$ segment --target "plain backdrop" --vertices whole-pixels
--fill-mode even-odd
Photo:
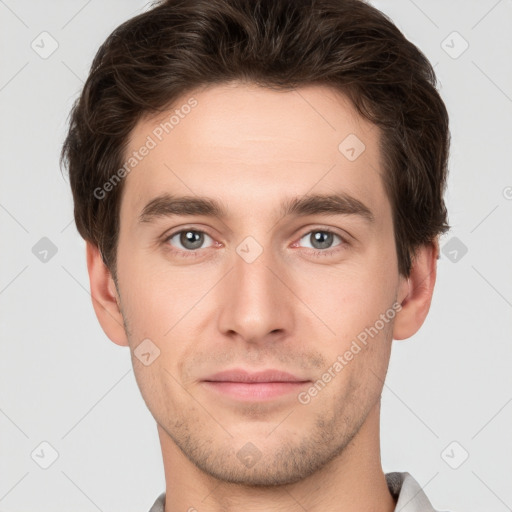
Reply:
[[[145,512],[164,488],[163,468],[155,423],[144,403],[134,379],[128,348],[115,346],[102,332],[91,306],[84,245],[74,226],[70,187],[57,162],[71,106],[80,91],[97,48],[117,25],[147,8],[142,0],[74,0],[70,1],[0,0],[0,221],[1,229],[0,302],[0,510],[4,512],[114,511]],[[510,158],[512,134],[512,1],[508,0],[414,0],[376,0],[371,3],[388,14],[409,39],[424,52],[434,65],[451,119],[452,145],[447,200],[451,230],[442,240],[443,253],[438,263],[438,279],[430,314],[420,331],[411,339],[395,342],[382,400],[382,462],[385,471],[408,471],[418,480],[436,509],[458,512],[503,512],[512,510],[512,264],[512,176]]]

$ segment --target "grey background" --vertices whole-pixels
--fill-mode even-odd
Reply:
[[[110,343],[99,326],[91,305],[83,242],[74,228],[70,188],[58,169],[58,157],[71,104],[79,92],[97,48],[117,25],[143,10],[145,2],[137,0],[37,1],[0,0],[0,173],[0,232],[1,240],[0,291],[1,338],[0,379],[0,511],[146,511],[165,486],[156,426],[136,386],[128,350]],[[384,471],[408,471],[417,479],[437,509],[468,512],[512,510],[512,379],[511,375],[512,265],[512,174],[510,164],[512,97],[512,0],[475,1],[377,0],[371,3],[388,14],[408,37],[423,50],[435,67],[451,117],[452,147],[447,198],[452,230],[441,240],[444,252],[438,266],[438,280],[429,317],[418,334],[408,340],[395,341],[383,397],[382,430],[382,459]],[[52,38],[59,44],[54,53],[44,59],[31,46],[33,40],[39,52],[51,50]],[[43,253],[48,244],[47,237],[58,251]],[[59,457],[45,470],[41,466],[51,462],[54,449]]]

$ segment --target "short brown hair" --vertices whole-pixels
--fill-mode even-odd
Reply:
[[[404,37],[397,27],[381,12],[360,0],[165,0],[117,27],[98,50],[82,92],[71,110],[68,134],[63,145],[61,159],[68,167],[74,202],[75,223],[82,237],[98,246],[107,267],[116,279],[116,255],[122,182],[100,200],[93,194],[123,165],[124,153],[130,133],[142,116],[163,111],[177,99],[199,87],[236,81],[248,82],[275,89],[286,90],[313,84],[329,86],[346,94],[360,113],[380,128],[385,187],[392,207],[399,270],[402,275],[409,276],[415,249],[420,245],[430,243],[449,228],[443,196],[446,182],[449,141],[448,114],[436,87],[436,78],[432,67],[421,51]]]

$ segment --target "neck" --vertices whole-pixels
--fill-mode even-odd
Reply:
[[[194,512],[233,512],[241,510],[248,512],[260,512],[272,510],[283,512],[318,512],[327,510],[349,512],[368,510],[379,512],[394,512],[396,503],[389,491],[381,465],[379,433],[380,403],[376,403],[358,432],[341,453],[334,457],[331,461],[309,477],[292,484],[264,487],[250,487],[221,481],[206,474],[189,461],[164,430],[158,425],[158,430],[161,443],[166,483],[166,497],[165,512],[187,511]]]

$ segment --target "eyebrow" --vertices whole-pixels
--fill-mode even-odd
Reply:
[[[281,217],[294,216],[298,217],[312,215],[354,215],[359,216],[370,223],[374,222],[374,216],[371,210],[359,200],[345,193],[335,193],[337,194],[307,195],[286,200],[280,205]],[[228,212],[220,202],[211,198],[196,196],[174,196],[170,194],[164,193],[149,201],[144,207],[139,217],[139,223],[149,223],[159,218],[173,216],[192,216],[197,215],[213,217],[224,219],[228,218]]]

